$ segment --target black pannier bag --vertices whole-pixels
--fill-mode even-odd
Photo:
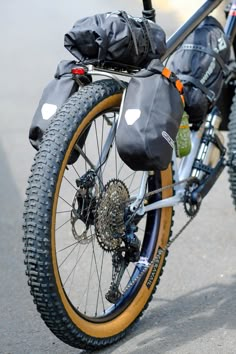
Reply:
[[[180,79],[184,85],[184,93],[186,106],[185,109],[189,115],[191,123],[201,122],[205,117],[209,110],[216,102],[220,94],[223,84],[224,74],[228,73],[225,63],[228,63],[230,55],[230,44],[224,33],[221,25],[214,17],[208,16],[186,39],[175,53],[173,54],[168,62],[168,66]]]
[[[184,100],[182,94],[183,87],[181,82],[177,78],[170,70],[164,67],[160,60],[156,59],[150,63],[148,67],[132,77],[129,84],[122,104],[117,131],[116,141],[119,154],[122,160],[133,170],[165,170],[168,166],[171,160],[176,137],[184,109]]]
[[[39,149],[39,145],[42,139],[43,135],[45,131],[49,125],[52,118],[58,110],[66,101],[70,96],[78,90],[78,85],[74,79],[71,71],[76,65],[76,61],[72,61],[62,60],[58,65],[54,78],[45,88],[43,92],[39,103],[33,118],[29,133],[29,138],[31,143],[33,147],[37,150]]]
[[[161,27],[151,21],[141,18],[134,18],[128,15],[123,11],[117,11],[119,12],[99,14],[79,20],[75,24],[71,30],[65,34],[64,43],[66,49],[70,52],[78,59],[85,64],[92,64],[97,65],[111,61],[121,65],[126,65],[142,67],[148,63],[154,58],[159,58],[165,53],[166,47],[166,40],[165,33]]]

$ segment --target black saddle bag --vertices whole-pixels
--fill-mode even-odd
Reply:
[[[117,148],[121,158],[132,170],[163,170],[167,168],[171,160],[174,144],[184,109],[184,105],[182,93],[183,88],[182,84],[172,72],[163,66],[160,60],[153,60],[146,69],[141,70],[139,73],[133,76],[129,84],[122,104],[116,138]]]
[[[39,103],[33,118],[29,133],[29,139],[33,147],[37,150],[39,149],[39,145],[42,139],[43,135],[45,131],[49,125],[51,120],[60,107],[64,104],[69,97],[78,90],[78,85],[74,79],[73,81],[73,76],[70,70],[76,66],[76,61],[68,61],[64,60],[59,63],[53,80],[46,86],[43,92]]]
[[[166,41],[165,34],[161,27],[151,21],[141,18],[134,18],[128,15],[123,11],[119,11],[112,13],[99,14],[79,20],[75,24],[69,32],[65,34],[64,43],[65,47],[78,59],[85,64],[91,64],[98,65],[107,62],[114,62],[120,65],[128,65],[142,67],[154,58],[159,58],[165,53],[166,47]]]
[[[230,44],[224,33],[221,25],[215,18],[208,16],[186,39],[177,51],[173,54],[167,64],[176,74],[184,84],[184,93],[186,105],[185,109],[189,115],[191,123],[201,122],[205,117],[209,110],[216,102],[221,92],[224,76],[228,72],[225,63],[228,63],[230,54]]]

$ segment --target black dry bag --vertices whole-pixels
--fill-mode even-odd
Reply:
[[[227,72],[227,68],[225,64],[229,61],[230,51],[230,44],[224,33],[222,26],[215,18],[208,16],[186,39],[176,52],[172,55],[168,63],[169,68],[175,72],[184,85],[184,93],[186,106],[185,109],[189,115],[191,123],[203,121],[208,111],[216,102],[221,92],[224,76]]]
[[[151,21],[141,18],[134,18],[128,15],[123,11],[117,11],[119,12],[99,14],[84,18],[76,22],[72,29],[65,35],[64,42],[65,48],[69,50],[75,57],[85,64],[92,64],[97,65],[106,62],[114,62],[119,65],[128,65],[142,67],[154,58],[159,58],[165,53],[166,47],[166,42],[165,33],[161,27]]]
[[[78,85],[74,79],[73,81],[73,76],[70,70],[76,66],[76,62],[64,60],[59,63],[53,80],[46,86],[43,92],[39,103],[35,113],[32,121],[29,133],[29,139],[33,147],[37,150],[39,149],[39,145],[42,139],[44,133],[50,123],[52,118],[58,110],[66,101],[70,96],[78,90]]]
[[[177,78],[170,70],[164,67],[160,60],[156,59],[151,62],[148,67],[132,77],[127,89],[121,109],[116,139],[118,152],[122,160],[133,170],[163,170],[167,168],[171,160],[174,144],[184,109],[182,91],[183,87],[181,82]]]

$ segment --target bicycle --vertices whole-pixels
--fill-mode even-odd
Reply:
[[[132,73],[110,67],[106,69],[90,65],[82,69],[85,77],[101,75],[107,79],[86,84],[66,102],[52,122],[45,135],[32,167],[32,174],[29,178],[24,216],[24,244],[25,260],[31,293],[38,310],[46,324],[55,335],[69,345],[80,348],[91,349],[101,348],[120,340],[141,316],[151,300],[163,272],[169,247],[196,215],[201,205],[201,201],[210,190],[225,167],[229,166],[230,185],[234,204],[236,205],[236,103],[235,93],[231,108],[229,127],[228,158],[226,158],[226,149],[220,141],[212,142],[219,123],[217,107],[212,110],[202,126],[196,131],[191,131],[192,151],[178,163],[174,153],[173,160],[166,171],[134,172],[120,161],[116,149],[115,135],[123,91],[127,84],[121,80],[119,76],[131,77]],[[162,60],[166,59],[212,10],[220,4],[223,0],[207,0],[196,12],[167,42],[167,51]],[[173,206],[183,203],[190,218],[177,235],[172,236],[173,216]],[[236,48],[235,36],[236,30],[236,1],[233,1],[228,12],[225,32],[232,44],[233,52]],[[155,13],[150,0],[143,0],[144,10],[142,15],[154,21]],[[217,148],[217,158],[213,167],[205,165],[209,149]],[[232,60],[228,76],[224,79],[227,85],[235,80],[235,64]]]

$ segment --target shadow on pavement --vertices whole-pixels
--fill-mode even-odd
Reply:
[[[128,340],[137,337],[135,343],[137,347],[134,351],[130,352],[136,354],[146,352],[164,353],[170,350],[172,350],[196,339],[202,337],[215,330],[225,328],[225,330],[236,330],[236,304],[235,300],[236,296],[236,274],[234,274],[231,284],[215,283],[207,287],[201,288],[195,291],[188,293],[173,300],[161,299],[157,298],[155,302],[163,303],[149,310],[134,332],[129,336]],[[218,345],[220,351],[220,346],[223,346],[223,338],[220,338]],[[151,332],[151,335],[145,335],[145,333]],[[145,340],[140,339],[144,334]]]

